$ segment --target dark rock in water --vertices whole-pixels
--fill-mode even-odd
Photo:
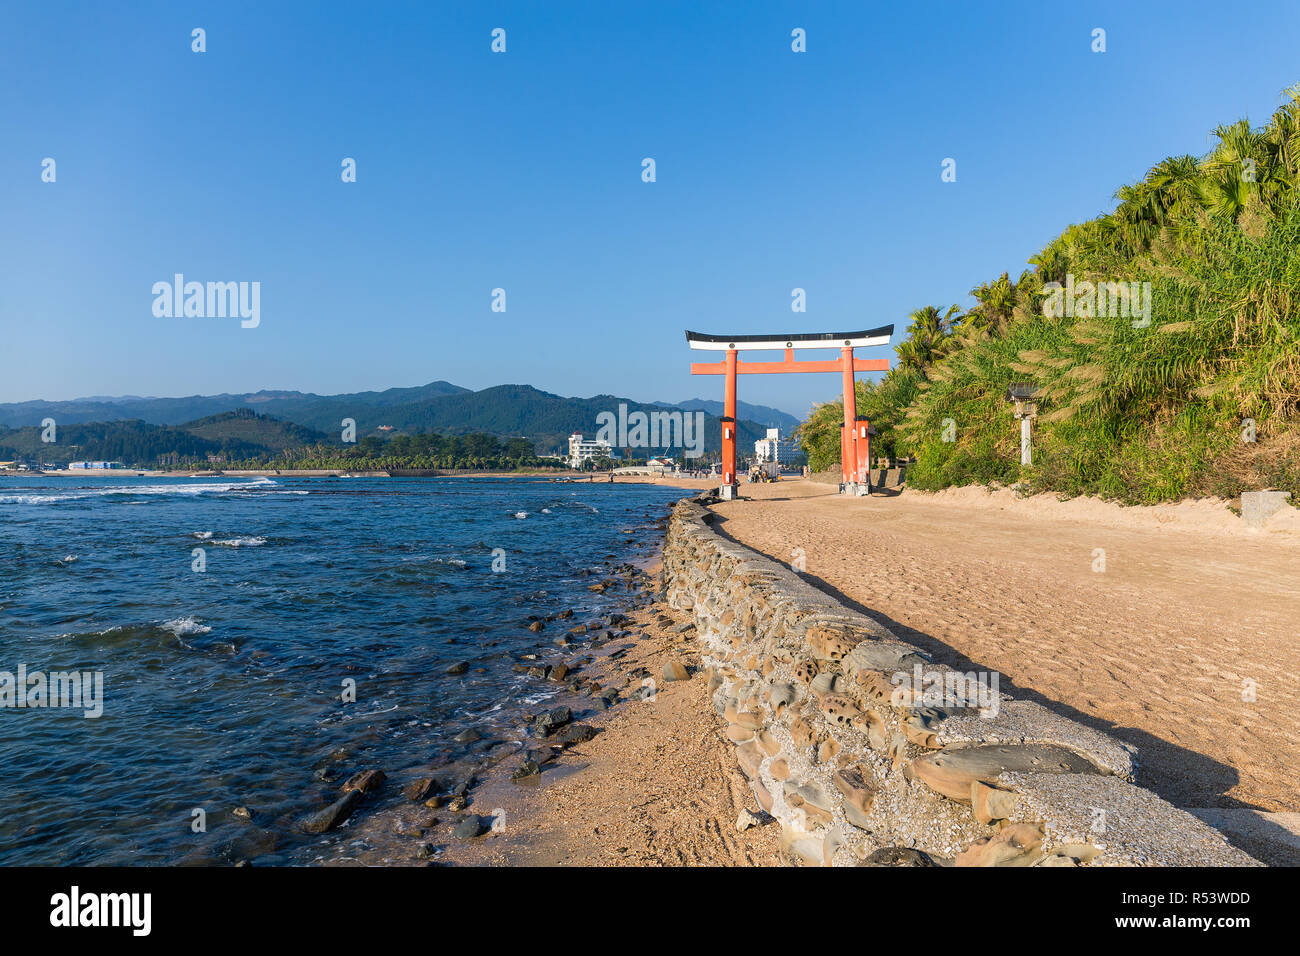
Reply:
[[[530,631],[535,633],[540,632],[544,629],[544,623],[540,620],[535,620],[527,627]]]
[[[511,780],[517,782],[531,782],[540,776],[541,768],[539,764],[535,760],[529,759],[523,762],[511,775]]]
[[[565,609],[557,615],[558,619],[569,619],[573,617],[574,613],[573,609]]]
[[[454,795],[447,803],[447,808],[454,812],[459,812],[464,810],[468,805],[468,801],[464,795]]]
[[[940,866],[929,855],[919,850],[902,847],[884,847],[873,852],[862,861],[862,866],[881,867],[933,867]]]
[[[555,759],[555,752],[548,747],[529,748],[525,753],[525,760],[534,762],[541,766]]]
[[[337,827],[347,820],[361,800],[362,794],[358,791],[354,790],[346,793],[343,797],[321,810],[308,814],[300,819],[298,823],[299,828],[305,832],[314,834],[327,832]]]
[[[562,682],[569,673],[569,669],[567,665],[563,664],[559,664],[551,668],[547,676],[550,680]]]
[[[558,728],[572,721],[572,714],[569,708],[564,706],[555,708],[536,717],[535,726],[539,735],[544,737],[549,736]]]
[[[358,772],[348,779],[343,785],[341,789],[345,792],[357,791],[361,793],[366,794],[378,789],[387,779],[383,770],[371,769]]]
[[[482,818],[477,815],[468,815],[461,820],[454,829],[453,834],[456,838],[464,840],[476,838],[487,831],[488,826]]]
[[[564,727],[557,736],[556,741],[563,746],[568,747],[589,741],[595,737],[597,732],[595,728],[589,725],[579,723]]]
[[[240,819],[248,821],[252,820],[252,813],[249,808],[242,806],[235,808],[232,812],[234,816]]]
[[[454,742],[461,744],[467,744],[476,742],[482,739],[482,735],[476,730],[471,728],[463,731],[454,737]]]
[[[425,800],[430,794],[435,793],[439,782],[437,777],[424,777],[416,780],[404,787],[403,794],[409,799],[419,801]]]
[[[468,670],[468,662],[460,661],[449,666],[444,673],[449,676],[459,676],[465,674]]]
[[[424,843],[419,850],[419,856],[424,859],[430,859],[438,853],[438,847],[432,843]]]
[[[617,688],[607,688],[600,696],[606,703],[607,705],[611,705],[619,700],[619,692]]]

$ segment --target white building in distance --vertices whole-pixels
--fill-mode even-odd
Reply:
[[[595,458],[606,458],[613,459],[618,457],[608,442],[603,440],[585,440],[581,433],[574,433],[569,436],[569,454],[568,465],[574,469],[580,469],[585,461]]]
[[[756,462],[790,463],[799,453],[798,445],[781,437],[779,428],[767,428],[766,438],[756,440],[754,444]]]

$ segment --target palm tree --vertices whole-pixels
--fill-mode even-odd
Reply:
[[[920,370],[932,364],[942,357],[946,340],[951,336],[953,329],[953,319],[959,310],[957,305],[951,305],[943,314],[936,306],[928,305],[911,312],[909,319],[908,336],[897,348],[900,365]]]
[[[990,283],[984,283],[972,290],[970,294],[976,298],[979,304],[967,313],[964,322],[994,332],[1001,332],[1010,320],[1017,301],[1015,286],[1011,281],[1008,273],[1004,272],[998,279]]]

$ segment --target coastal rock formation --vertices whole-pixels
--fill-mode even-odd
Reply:
[[[710,526],[713,514],[693,500],[675,506],[664,545],[663,572],[668,604],[688,616],[695,629],[677,627],[696,645],[714,705],[758,804],[780,827],[783,854],[794,865],[937,866],[1253,865],[1257,861],[1229,845],[1217,831],[1133,783],[1134,754],[1127,745],[1030,702],[1018,701],[981,684],[981,694],[966,693],[979,678],[930,661],[929,657],[871,619],[845,608],[783,566],[717,534]]]

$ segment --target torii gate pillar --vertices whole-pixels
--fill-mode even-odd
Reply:
[[[722,336],[685,332],[691,348],[726,352],[724,361],[716,363],[692,363],[691,374],[720,374],[725,376],[722,427],[722,482],[718,495],[726,500],[738,497],[736,395],[738,374],[810,372],[840,372],[842,377],[844,421],[841,427],[841,493],[858,495],[870,493],[869,449],[869,423],[856,412],[855,373],[859,371],[888,371],[889,360],[859,360],[854,357],[854,348],[889,344],[893,329],[892,325],[869,331],[838,333]],[[795,361],[794,349],[827,348],[840,347],[839,361]],[[741,350],[785,350],[784,362],[739,362],[737,352]]]

